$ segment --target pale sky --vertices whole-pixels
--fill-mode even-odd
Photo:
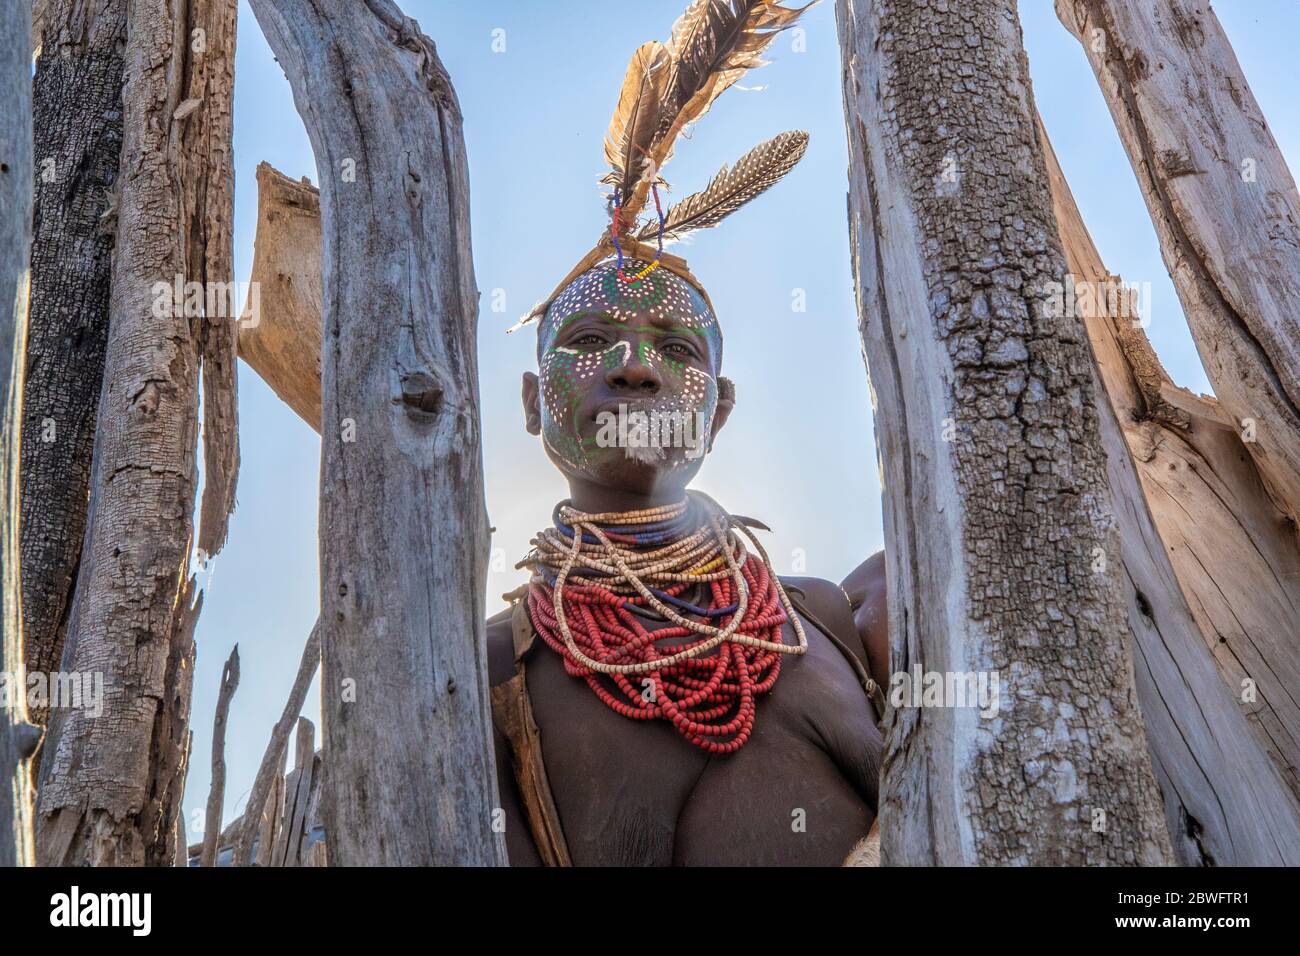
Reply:
[[[769,48],[770,63],[721,96],[664,172],[678,198],[702,187],[717,169],[778,132],[799,127],[811,133],[807,155],[786,180],[720,227],[676,248],[710,290],[725,336],[724,372],[737,383],[738,405],[695,484],[733,511],[761,519],[774,529],[764,540],[779,573],[790,573],[800,559],[809,574],[837,580],[884,544],[869,395],[857,332],[846,218],[846,149],[833,2],[827,0],[804,15],[805,36],[783,35]],[[629,56],[646,39],[663,39],[687,0],[637,0],[635,17],[608,0],[398,0],[436,43],[462,103],[469,161],[474,264],[481,300],[479,351],[487,505],[496,532],[487,592],[490,612],[502,606],[500,595],[524,581],[513,566],[567,490],[534,437],[525,433],[519,399],[520,374],[535,367],[533,332],[504,332],[588,250],[605,222],[597,181],[605,171],[601,144]],[[226,824],[241,810],[319,606],[316,526],[320,445],[317,436],[241,362],[239,374],[242,466],[229,542],[204,576],[192,720],[194,743],[185,802],[189,843],[198,841],[208,791],[212,720],[222,663],[238,641],[243,669],[227,732]],[[1150,337],[1175,383],[1210,392],[1132,172],[1081,47],[1056,20],[1050,0],[1020,0],[1036,101],[1079,206],[1108,268],[1129,282],[1151,282]],[[267,160],[286,175],[320,181],[290,90],[246,3],[241,2],[235,92],[236,279],[249,280],[256,221],[255,165]],[[1291,169],[1300,163],[1300,113],[1294,90],[1294,44],[1300,32],[1300,5],[1291,0],[1219,0],[1214,6]],[[303,713],[320,726],[316,687]]]

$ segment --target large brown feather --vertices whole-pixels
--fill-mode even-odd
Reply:
[[[761,54],[779,32],[793,24],[812,3],[799,8],[780,7],[778,0],[695,0],[674,26],[668,48],[669,58],[649,162],[632,195],[624,202],[624,221],[630,223],[643,206],[653,179],[671,156],[673,145],[681,130],[704,114],[716,98],[748,70],[763,65]]]
[[[664,238],[679,239],[695,230],[712,227],[781,180],[803,158],[808,142],[808,133],[796,130],[782,133],[752,149],[729,169],[725,164],[704,189],[685,198],[672,206],[665,219]],[[641,242],[654,239],[658,229],[657,222],[641,229],[636,238]]]
[[[652,40],[638,48],[631,58],[616,109],[610,123],[605,142],[605,155],[612,172],[603,180],[617,186],[625,196],[630,194],[643,173],[649,160],[653,137],[658,121],[661,94],[669,61],[668,51],[662,43]]]

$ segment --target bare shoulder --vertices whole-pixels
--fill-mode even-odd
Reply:
[[[795,590],[802,596],[805,607],[866,665],[870,665],[867,653],[854,622],[853,609],[848,596],[840,585],[825,579],[814,577],[781,576],[780,580],[787,590]]]
[[[884,552],[880,551],[870,557],[851,572],[841,584],[852,605],[855,628],[865,646],[870,662],[869,667],[876,682],[883,687],[888,686],[888,664],[889,648],[886,565]]]
[[[873,554],[847,575],[841,584],[855,610],[865,603],[879,601],[883,602],[886,584],[885,552],[881,550]]]

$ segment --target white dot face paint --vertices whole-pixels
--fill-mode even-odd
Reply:
[[[604,465],[632,458],[658,468],[677,469],[697,462],[707,448],[710,428],[717,403],[716,365],[721,355],[721,332],[703,296],[682,278],[658,269],[632,286],[620,279],[615,268],[609,264],[582,274],[557,297],[542,320],[539,371],[543,439],[554,457],[576,472],[598,472]],[[610,384],[610,372],[639,364],[652,373],[657,386],[652,392]],[[604,403],[620,407],[592,413],[587,406],[598,394]],[[624,274],[636,273],[644,264],[627,263]]]

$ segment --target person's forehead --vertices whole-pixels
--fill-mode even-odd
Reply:
[[[717,323],[702,295],[683,279],[665,270],[656,270],[633,284],[621,279],[614,267],[601,267],[587,272],[573,281],[556,299],[548,310],[544,321],[550,326],[548,333],[562,326],[571,317],[581,315],[602,316],[606,321],[647,323],[660,328],[684,327],[701,331]],[[623,272],[635,274],[643,265],[626,264]]]

